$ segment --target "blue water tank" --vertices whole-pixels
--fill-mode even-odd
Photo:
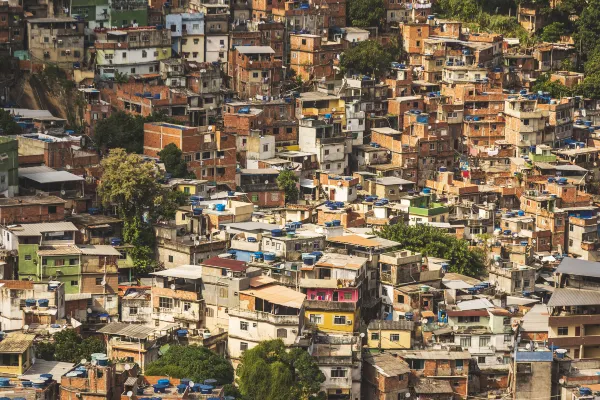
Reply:
[[[414,314],[411,312],[406,312],[405,314],[405,318],[407,321],[411,321],[413,320]]]
[[[253,255],[256,260],[260,260],[263,259],[264,255],[263,252],[254,252]]]
[[[215,209],[217,211],[221,212],[225,211],[225,204],[216,204]]]
[[[264,252],[264,260],[267,261],[274,261],[276,257],[275,253],[269,252]]]
[[[270,231],[272,232],[271,233],[272,237],[281,237],[283,236],[283,232],[282,229],[274,229]]]
[[[27,299],[25,300],[26,306],[31,307],[32,307],[36,306],[37,302],[35,299]]]
[[[308,256],[303,257],[303,263],[306,265],[314,265],[316,261],[316,256],[310,255],[306,255]]]
[[[332,227],[333,225],[334,224],[330,221],[326,221],[325,224],[326,227]]]
[[[202,215],[203,209],[201,208],[194,208],[193,211],[193,215],[198,216],[198,215]]]
[[[523,210],[519,210],[518,212],[518,216],[525,216],[525,212]]]
[[[584,121],[584,125],[587,127],[591,127],[592,125],[592,121]]]
[[[423,194],[431,194],[431,189],[429,188],[424,188],[422,191]]]
[[[181,329],[177,330],[177,336],[180,337],[186,337],[188,333],[189,332],[185,329]]]
[[[162,385],[168,385],[166,386],[170,385],[170,380],[168,379],[159,379],[157,382],[157,384]]]
[[[443,166],[439,168],[439,172],[447,172],[447,168]]]
[[[333,226],[341,226],[341,221],[339,220],[333,220],[332,222]]]
[[[114,246],[120,246],[122,242],[121,238],[111,238],[110,241],[111,245]]]
[[[41,307],[48,307],[49,303],[49,300],[47,299],[39,299],[38,301],[38,305]]]

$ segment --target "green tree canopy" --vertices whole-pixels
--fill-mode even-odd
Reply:
[[[581,48],[584,54],[590,53],[597,48],[600,43],[600,0],[589,0],[576,21],[576,33],[574,39],[579,48]]]
[[[127,154],[124,149],[113,149],[101,162],[103,173],[100,185],[98,187],[98,193],[102,202],[106,206],[116,205],[118,214],[124,220],[123,231],[123,238],[125,242],[134,246],[130,251],[136,269],[141,272],[154,267],[154,232],[150,223],[162,220],[168,220],[173,218],[178,204],[182,204],[183,197],[179,194],[162,188],[158,182],[160,177],[159,173],[154,163],[146,162],[138,154]]]
[[[21,127],[16,123],[11,113],[3,109],[0,109],[0,134],[5,135],[16,135],[21,133],[22,131]]]
[[[292,203],[298,201],[299,192],[297,186],[298,178],[293,171],[285,170],[280,173],[276,179],[279,188],[284,191],[285,195],[285,199],[286,203]]]
[[[189,346],[171,345],[165,354],[156,361],[150,364],[145,371],[145,375],[168,376],[176,378],[188,378],[195,382],[202,382],[207,379],[216,379],[219,385],[223,385],[233,383],[234,373],[233,368],[227,360],[207,348],[194,345]]]
[[[135,116],[122,111],[117,111],[107,118],[98,122],[95,129],[93,139],[96,145],[102,150],[106,149],[123,148],[128,152],[141,154],[143,152],[144,130],[144,124],[148,122],[165,122],[176,123],[173,119],[161,113],[156,113],[147,117]]]
[[[385,9],[384,0],[352,0],[348,2],[348,17],[350,26],[359,27],[380,27],[385,19],[386,10]]]
[[[552,98],[558,98],[570,96],[573,94],[573,90],[559,82],[550,80],[550,74],[543,74],[537,78],[535,83],[532,87],[532,91],[536,93],[539,91],[545,92],[549,92]]]
[[[402,223],[386,226],[376,232],[377,235],[386,239],[398,242],[401,248],[419,252],[426,256],[444,258],[450,260],[450,266],[449,271],[463,274],[474,277],[482,275],[484,273],[487,261],[483,252],[479,249],[471,249],[467,241],[458,239],[451,235],[444,233],[444,231],[428,225],[421,225],[411,226]]]
[[[245,398],[252,399],[275,400],[301,399],[305,400],[314,399],[326,399],[325,393],[320,391],[320,384],[325,381],[325,377],[318,367],[316,361],[306,350],[295,348],[287,351],[283,342],[279,339],[276,340],[264,341],[253,348],[244,352],[237,370],[239,390]]]
[[[565,34],[566,29],[565,28],[565,24],[561,22],[554,22],[545,26],[540,36],[540,39],[545,42],[549,42],[552,43],[560,41],[561,36]]]
[[[375,41],[369,40],[359,43],[343,52],[340,59],[340,64],[344,72],[356,73],[378,77],[381,76],[395,59],[390,51],[382,45]]]
[[[174,143],[170,143],[161,150],[158,154],[161,161],[165,164],[165,168],[167,172],[171,174],[173,178],[195,178],[195,175],[187,171],[187,165],[183,158],[183,153]]]
[[[93,353],[106,353],[106,348],[103,341],[96,337],[82,338],[74,329],[68,329],[58,332],[53,335],[53,341],[47,342],[42,342],[36,345],[36,357],[42,359],[49,361],[59,361],[64,362],[77,363],[84,359],[90,360]]]

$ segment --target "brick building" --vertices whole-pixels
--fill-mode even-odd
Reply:
[[[318,35],[300,34],[290,34],[290,48],[291,56],[290,68],[295,71],[297,76],[301,77],[303,81],[309,81],[313,79],[333,78],[335,73],[333,66],[339,55],[343,50],[343,44],[336,42],[330,42]]]
[[[275,51],[269,46],[241,46],[230,50],[230,54],[228,68],[228,72],[231,82],[231,87],[242,99],[271,97],[279,94],[282,77],[282,61],[274,58]]]
[[[182,150],[184,159],[188,165],[188,169],[195,174],[198,179],[205,179],[218,185],[222,184],[232,187],[235,183],[236,150],[234,137],[215,130],[213,126],[196,128],[165,123],[145,123],[144,128],[144,155],[157,157],[159,152],[168,144],[172,143]]]

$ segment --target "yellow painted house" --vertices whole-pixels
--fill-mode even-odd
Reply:
[[[344,302],[313,300],[306,300],[304,305],[305,309],[305,324],[316,327],[319,331],[335,333],[352,333],[358,331],[360,322],[360,312],[355,302]]]
[[[341,121],[342,125],[345,125],[346,116],[345,103],[344,99],[334,95],[316,91],[314,92],[309,92],[301,93],[299,98],[296,99],[296,108],[297,118],[306,118],[310,117],[323,118],[327,115],[331,115],[336,120]]]
[[[7,335],[4,339],[0,341],[0,376],[16,377],[23,374],[31,367],[34,356],[33,342],[36,335],[32,334],[13,333]]]
[[[397,321],[379,320],[374,320],[369,323],[367,330],[368,344],[369,349],[411,349],[412,343],[411,339],[414,328],[414,322],[412,321],[401,320]]]
[[[199,195],[197,196],[202,196],[206,195],[209,180],[187,179],[180,178],[182,179],[170,179],[169,184],[173,190],[176,190],[190,196]]]

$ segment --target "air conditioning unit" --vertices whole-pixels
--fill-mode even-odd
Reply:
[[[346,324],[348,325],[352,325],[353,323],[353,321],[351,320],[347,320]]]

